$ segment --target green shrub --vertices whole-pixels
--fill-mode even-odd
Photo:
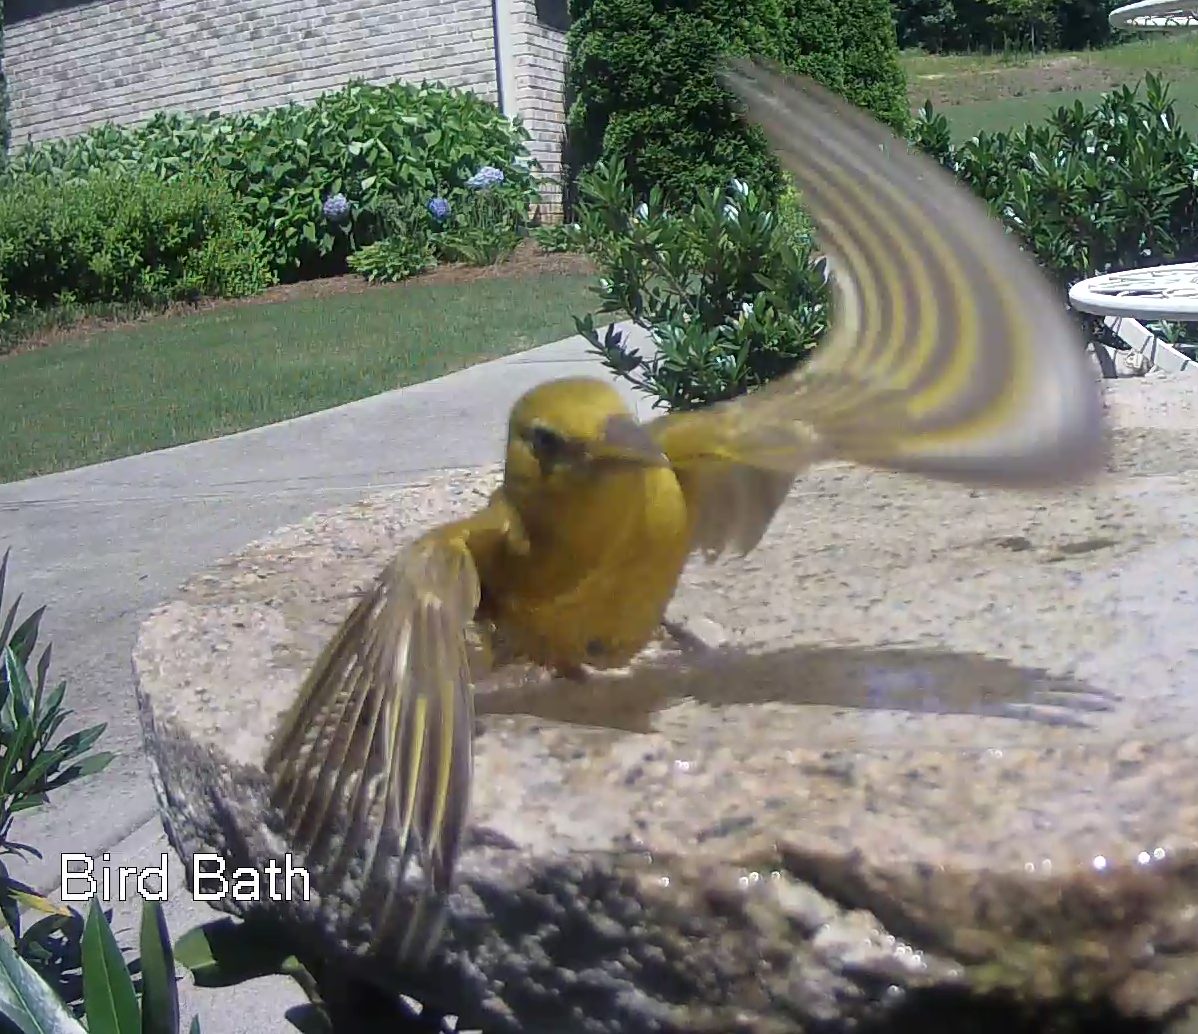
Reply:
[[[361,275],[371,282],[397,282],[426,271],[436,264],[431,252],[425,247],[402,238],[388,238],[364,246],[349,256],[348,265],[350,270]]]
[[[432,219],[426,209],[409,200],[402,203],[392,198],[384,198],[379,201],[376,212],[381,228],[382,238],[351,253],[348,259],[349,268],[372,282],[398,282],[436,266],[429,225]]]
[[[1198,145],[1180,124],[1166,86],[1149,74],[1140,97],[1139,88],[1119,87],[1090,108],[1079,102],[1058,109],[1042,123],[1009,132],[983,133],[961,145],[953,145],[947,121],[928,107],[921,114],[912,131],[913,142],[954,172],[980,195],[1064,287],[1102,273],[1170,263],[1198,261],[1198,186],[1192,172],[1198,162]],[[1198,328],[1154,322],[1148,328],[1169,342],[1190,347],[1198,342]],[[1098,318],[1079,314],[1091,337],[1123,347]]]
[[[704,198],[736,175],[750,181],[765,199],[775,197],[783,181],[777,161],[759,131],[739,118],[737,103],[714,79],[714,61],[726,51],[770,58],[788,68],[809,73],[836,90],[867,106],[897,128],[906,125],[905,85],[898,59],[894,25],[887,0],[602,0],[572,0],[568,72],[570,160],[577,174],[601,160],[625,160],[631,188],[643,199],[655,185],[670,199],[686,204]]]
[[[581,251],[583,247],[578,223],[558,223],[536,226],[531,231],[531,235],[542,251],[549,253],[564,253]]]
[[[485,166],[469,180],[465,188],[451,193],[448,199],[450,214],[441,224],[442,231],[437,243],[438,254],[450,261],[458,261],[478,266],[495,264],[510,254],[518,244],[526,228],[527,209],[522,186],[506,181],[501,170]]]
[[[162,908],[158,902],[143,901],[140,928],[140,957],[136,965],[140,980],[136,984],[110,926],[110,920],[93,897],[86,921],[72,930],[72,955],[78,956],[82,1003],[74,1010],[61,989],[50,982],[38,967],[29,963],[5,941],[0,938],[0,1013],[11,1030],[83,1034],[182,1034],[174,957]],[[190,1034],[201,1034],[198,1015],[187,1028]]]
[[[437,258],[479,266],[498,263],[512,252],[527,230],[528,206],[524,181],[511,181],[496,167],[484,166],[468,179],[465,186],[443,191],[423,205],[383,198],[377,209],[383,238],[350,254],[348,267],[374,281],[398,281],[435,266]]]
[[[265,235],[271,264],[280,277],[293,278],[342,269],[351,250],[384,237],[377,206],[386,198],[423,205],[436,194],[459,187],[484,164],[502,168],[512,191],[522,191],[526,208],[536,193],[525,149],[527,131],[474,94],[427,85],[369,85],[356,82],[302,106],[297,104],[245,114],[190,116],[164,112],[136,129],[105,126],[72,140],[39,145],[13,156],[14,172],[35,172],[51,177],[76,176],[117,165],[171,181],[196,168],[221,170],[250,224]],[[337,194],[349,200],[348,212],[343,222],[326,217],[323,205]]]
[[[890,0],[788,0],[785,6],[785,27],[782,41],[783,63],[797,72],[811,76],[856,104],[868,110],[898,132],[906,131],[910,121],[905,75],[899,60],[896,30]]]
[[[50,646],[37,650],[41,621],[46,607],[37,608],[16,621],[22,600],[19,594],[5,612],[3,605],[9,558],[8,549],[0,560],[0,856],[36,854],[34,849],[13,839],[12,829],[18,815],[45,806],[54,791],[106,768],[113,758],[112,753],[91,751],[106,727],[102,723],[61,737],[58,732],[73,713],[64,706],[65,682],[49,687]],[[0,914],[23,955],[28,948],[35,956],[43,936],[52,932],[48,926],[69,913],[10,876],[6,864],[0,860]],[[53,914],[23,933],[21,910],[27,908]]]
[[[153,303],[213,296],[232,297],[254,294],[273,282],[262,233],[245,225],[238,202],[220,177],[188,174],[165,183],[150,173],[111,168],[79,178],[52,179],[28,173],[9,178],[0,192],[0,279],[17,310],[66,303]]]
[[[913,129],[912,141],[951,169],[975,190],[1036,255],[1042,265],[1064,285],[1108,271],[1198,259],[1198,190],[1193,171],[1198,161],[1198,146],[1180,123],[1166,86],[1150,74],[1141,88],[1119,87],[1089,108],[1079,102],[1060,108],[1043,122],[1009,132],[983,133],[960,145],[952,145],[944,117],[926,109]]]
[[[620,163],[600,164],[583,178],[578,233],[602,272],[600,312],[621,312],[650,333],[661,352],[645,357],[626,346],[613,325],[601,340],[590,315],[574,322],[609,368],[671,409],[688,409],[738,395],[793,369],[807,356],[826,328],[828,298],[823,263],[814,260],[809,228],[791,201],[785,217],[744,181],[731,181],[683,213],[668,210],[658,189],[639,207]]]

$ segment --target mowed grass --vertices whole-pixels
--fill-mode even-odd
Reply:
[[[574,334],[572,315],[591,312],[596,302],[589,275],[563,274],[479,279],[463,283],[409,283],[286,301],[236,304],[94,332],[0,359],[0,483],[239,431],[326,408],[436,376],[484,360]]]
[[[1198,33],[1181,33],[1142,38],[1102,50],[1077,53],[944,55],[904,54],[910,100],[914,109],[928,100],[947,117],[956,138],[965,139],[980,131],[1005,130],[1040,120],[1060,106],[1080,100],[1085,106],[1095,104],[1103,93],[1119,85],[1136,85],[1149,71],[1167,80],[1182,123],[1198,133]]]

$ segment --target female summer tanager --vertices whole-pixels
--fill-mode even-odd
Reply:
[[[869,115],[806,79],[786,79],[750,62],[735,62],[721,75],[763,129],[795,180],[833,266],[834,324],[808,365],[754,393],[707,408],[638,423],[613,386],[599,379],[564,379],[537,386],[517,402],[510,416],[503,482],[482,512],[419,536],[392,560],[319,657],[277,735],[266,767],[294,847],[307,851],[308,865],[344,866],[348,854],[363,856],[368,866],[420,863],[430,901],[440,902],[449,890],[467,817],[472,770],[473,709],[466,632],[470,623],[501,638],[505,652],[566,674],[627,663],[655,634],[690,554],[746,553],[758,543],[797,474],[812,463],[833,458],[962,482],[1013,487],[1045,486],[1080,480],[1102,466],[1104,437],[1098,389],[1063,299],[973,196],[935,163],[914,153]],[[410,918],[406,952],[421,959],[438,939],[432,911]]]

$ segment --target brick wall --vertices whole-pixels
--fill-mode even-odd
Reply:
[[[561,175],[562,144],[565,130],[564,77],[566,54],[566,34],[537,22],[535,0],[509,0],[511,11],[512,53],[514,61],[515,97],[514,109],[519,112],[532,137],[529,147],[531,153],[541,166],[542,176],[554,180]],[[560,217],[562,204],[561,191],[555,184],[546,184],[542,191],[544,217],[551,220]]]
[[[12,146],[76,134],[105,121],[136,122],[161,109],[242,110],[310,99],[355,77],[376,81],[427,79],[470,89],[494,103],[497,97],[491,0],[96,0],[47,3],[43,0],[6,0],[5,72],[11,93]]]

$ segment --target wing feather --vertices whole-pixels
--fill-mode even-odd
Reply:
[[[449,890],[466,823],[472,772],[473,702],[466,631],[479,605],[481,586],[469,521],[418,538],[394,557],[336,632],[311,670],[292,709],[280,725],[266,764],[274,798],[296,848],[332,882],[356,859],[364,874],[381,875],[397,866],[396,886],[415,860],[423,870],[427,898],[438,900]],[[421,957],[430,950],[440,928],[435,910],[417,907],[408,919],[404,942]],[[371,928],[382,932],[393,920],[389,915],[371,915]]]
[[[740,96],[792,174],[828,254],[835,297],[832,327],[808,364],[753,393],[703,410],[664,416],[647,425],[674,465],[694,517],[694,547],[714,557],[729,547],[745,553],[759,541],[798,473],[811,463],[833,458],[966,483],[1022,488],[1047,487],[1081,480],[1100,470],[1106,454],[1099,388],[1086,363],[1080,330],[1068,314],[1065,300],[970,191],[930,159],[915,153],[872,116],[807,78],[781,76],[754,62],[737,59],[721,75],[726,85]]]
[[[783,76],[739,59],[722,75],[726,84],[740,96],[794,178],[829,256],[837,295],[832,328],[810,362],[791,384],[792,411],[809,423],[829,453],[845,459],[962,482],[1019,487],[1053,486],[1090,477],[1103,466],[1106,448],[1100,392],[1084,356],[1084,340],[1063,296],[973,193],[933,160],[912,150],[870,114],[809,79]]]

